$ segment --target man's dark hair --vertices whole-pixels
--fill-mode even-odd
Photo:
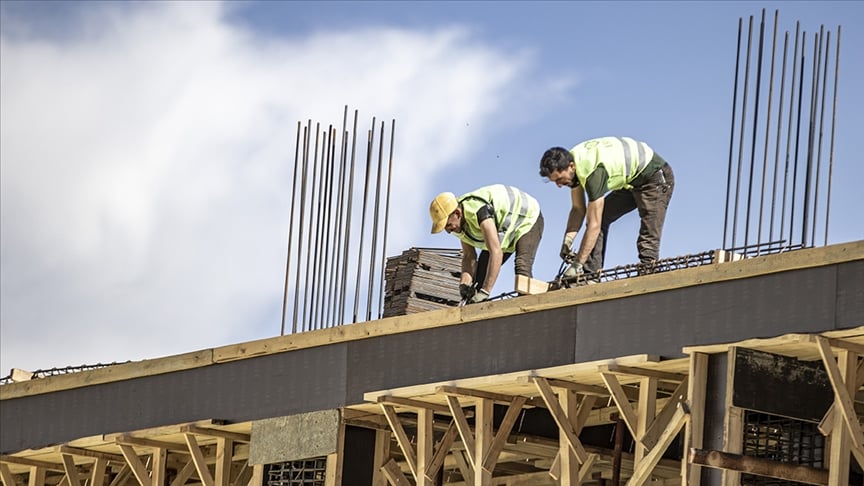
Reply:
[[[569,151],[562,147],[554,147],[547,150],[543,155],[540,162],[540,177],[548,177],[552,172],[566,169],[574,160],[572,155]]]

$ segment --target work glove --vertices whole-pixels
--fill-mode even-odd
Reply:
[[[582,263],[578,262],[574,262],[564,273],[564,277],[570,279],[574,279],[584,274],[584,268]]]
[[[459,286],[460,295],[463,301],[468,301],[474,297],[476,290],[473,285],[462,283]]]
[[[571,256],[571,249],[573,242],[574,238],[570,236],[565,236],[561,246],[560,255],[561,259],[567,261]]]
[[[489,298],[489,293],[482,288],[477,290],[473,297],[469,301],[471,304],[483,302]]]

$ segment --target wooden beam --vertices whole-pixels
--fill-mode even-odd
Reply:
[[[601,376],[618,408],[622,418],[631,434],[637,441],[641,440],[636,428],[637,417],[621,385],[614,374],[603,372]]]
[[[125,459],[127,464],[140,485],[141,486],[150,486],[150,478],[147,470],[143,463],[140,460],[135,451],[131,446],[124,444],[118,444]],[[213,486],[211,484],[205,486]]]
[[[837,362],[834,357],[827,339],[820,336],[815,336],[815,340],[833,388],[835,392],[835,401],[850,432],[850,436],[853,446],[860,449],[864,446],[864,434],[854,409],[854,405],[844,377],[839,368]],[[854,364],[857,360],[854,354],[849,357]],[[854,384],[855,377],[849,377]],[[854,373],[854,368],[852,368],[851,372]]]
[[[393,406],[407,407],[413,409],[421,409],[430,410],[444,414],[449,414],[449,409],[445,406],[424,401],[400,397],[388,396],[378,397],[377,403]]]
[[[123,467],[121,469],[108,486],[116,486],[125,485],[128,477],[131,473],[131,469],[128,463],[124,463]]]
[[[56,451],[62,454],[69,454],[77,456],[93,458],[100,458],[109,461],[124,463],[125,461],[124,457],[120,454],[114,454],[106,452],[97,451],[63,445],[55,447]]]
[[[41,467],[31,466],[29,472],[28,482],[28,486],[45,486],[46,473],[46,469]]]
[[[826,413],[823,417],[818,427],[821,433],[826,436],[830,434],[833,425],[834,415],[836,412],[836,401],[831,403],[831,405]],[[861,360],[858,365],[855,376],[856,376],[854,389],[857,390],[863,386],[864,386],[864,360]]]
[[[401,448],[407,464],[412,475],[417,479],[417,460],[415,451],[397,415],[393,406],[386,403],[379,403],[390,426],[397,439],[397,443]]]
[[[176,476],[172,482],[171,482],[170,486],[181,486],[185,485],[186,481],[192,476],[196,469],[194,461],[190,458],[182,468],[178,472]]]
[[[204,486],[215,486],[215,481],[208,468],[207,464],[200,447],[194,434],[186,433],[184,436],[186,442],[200,480]]]
[[[415,476],[417,486],[432,486],[434,483],[434,479],[429,473],[428,468],[432,460],[434,453],[433,419],[434,415],[429,409],[419,409],[417,412],[416,442],[417,460],[417,470]]]
[[[592,395],[605,397],[610,395],[609,394],[608,390],[602,386],[582,384],[554,378],[544,378],[550,386],[574,391],[575,392],[586,395]],[[533,383],[536,376],[521,376],[516,379],[516,383]]]
[[[690,449],[689,462],[714,468],[737,471],[737,472],[808,484],[828,486],[829,480],[829,471],[805,466],[736,454],[713,450]]]
[[[628,366],[623,366],[616,364],[610,364],[599,366],[600,372],[604,372],[642,377],[655,378],[661,381],[665,381],[678,383],[685,379],[686,375],[675,373],[666,372],[659,370],[648,369]]]
[[[381,472],[392,486],[413,486],[412,484],[405,476],[394,459],[391,459],[381,467]]]
[[[106,459],[100,457],[95,460],[90,472],[90,480],[88,486],[103,486],[105,483],[106,475],[106,471],[109,461]],[[121,460],[124,458],[120,455]]]
[[[214,486],[229,486],[233,451],[233,441],[220,436],[217,440],[215,463],[215,469]],[[161,485],[153,485],[155,486],[162,486]]]
[[[663,430],[667,428],[669,422],[673,416],[679,404],[685,401],[689,384],[689,379],[685,379],[679,385],[659,413],[650,422],[644,433],[641,436],[641,443],[648,449],[653,448]]]
[[[541,294],[547,292],[549,288],[549,283],[547,282],[520,275],[516,275],[515,282],[515,291],[522,295],[528,295]]]
[[[115,443],[133,446],[144,447],[152,449],[165,449],[173,452],[188,453],[188,449],[184,445],[171,442],[161,441],[139,437],[122,436],[122,435],[113,440]]]
[[[77,467],[74,462],[74,457],[70,454],[62,454],[61,458],[63,462],[65,473],[68,479],[70,485],[75,486],[81,486],[81,482]]]
[[[687,390],[687,402],[690,407],[691,416],[686,425],[683,444],[685,450],[692,448],[701,448],[703,444],[706,396],[706,389],[708,366],[708,355],[701,352],[694,352],[690,354],[688,369],[689,383]],[[681,465],[681,483],[690,486],[701,486],[701,467],[682,460]]]
[[[465,450],[457,450],[453,452],[453,457],[462,476],[466,485],[474,483],[474,469],[468,462],[466,458],[467,449]]]
[[[569,447],[574,453],[580,464],[587,462],[587,453],[581,443],[569,419],[559,403],[549,383],[543,377],[533,377],[534,383],[545,402],[549,411],[559,428],[559,430],[567,439]]]
[[[181,426],[181,432],[186,434],[186,432],[209,437],[228,439],[237,442],[249,443],[251,440],[249,434],[238,433],[202,427],[193,424]]]
[[[655,446],[643,459],[640,463],[634,466],[634,472],[626,486],[640,486],[650,479],[650,474],[656,466],[669,446],[681,430],[688,419],[688,415],[683,406],[678,408],[669,425],[663,433]]]
[[[13,475],[7,464],[3,463],[0,463],[0,478],[5,486],[17,486]]]
[[[0,463],[4,463],[21,465],[35,467],[39,467],[50,471],[61,472],[65,472],[63,465],[46,461],[8,455],[0,455]]]
[[[494,470],[496,464],[500,453],[503,449],[510,432],[525,404],[527,398],[520,396],[513,398],[488,450],[482,462],[482,468],[491,474]]]
[[[120,438],[128,439],[129,438],[151,438],[159,436],[180,434],[184,433],[183,429],[188,426],[207,427],[215,425],[226,425],[226,421],[218,419],[208,419],[199,421],[177,424],[160,426],[156,427],[125,432],[106,434],[102,435],[102,441],[107,442],[114,442]],[[60,375],[64,377],[69,375]]]
[[[167,480],[167,449],[156,448],[152,450],[151,481],[152,486],[164,486]]]
[[[557,475],[556,479],[560,485],[569,485],[579,486],[579,468],[580,462],[574,453],[570,448],[567,438],[565,434],[559,433],[558,448],[553,466],[557,465]],[[578,395],[575,391],[567,389],[561,389],[558,394],[558,402],[571,425],[573,425],[573,432],[575,436],[579,437],[579,427],[574,423],[579,411]]]
[[[483,398],[492,400],[497,403],[509,404],[514,400],[514,395],[510,395],[466,388],[451,386],[439,386],[435,388],[435,393],[440,394],[458,396],[469,398]],[[526,405],[546,407],[542,400],[537,400],[530,398],[526,398]]]
[[[645,435],[650,426],[654,424],[657,412],[657,394],[658,378],[652,377],[642,377],[640,380],[639,391],[640,395],[637,404],[637,421],[636,423],[637,435],[641,440],[637,441],[634,453],[635,459],[635,463],[638,463],[650,449],[644,442]]]
[[[428,477],[433,481],[439,472],[458,434],[455,422],[454,420],[450,425],[440,441],[438,443],[436,447],[435,453],[428,467]]]
[[[238,473],[236,477],[231,483],[232,486],[247,486],[249,482],[253,475],[253,471],[254,469],[252,465],[248,464],[248,462],[244,462],[239,473]]]
[[[491,486],[492,482],[492,473],[482,468],[483,460],[491,448],[493,439],[494,401],[486,399],[478,399],[475,406],[475,444],[474,455],[476,462],[474,470],[474,486]]]
[[[375,429],[375,435],[376,433],[373,460],[373,471],[372,486],[386,486],[387,480],[383,474],[381,469],[390,458],[390,450],[391,432],[388,430]]]
[[[252,476],[249,481],[248,486],[261,486],[264,482],[264,464],[254,464],[253,467],[253,472]]]
[[[475,443],[474,435],[467,421],[464,411],[459,403],[457,398],[453,396],[446,396],[448,407],[451,412],[453,419],[463,443],[465,447],[466,456],[472,472],[476,468],[479,461],[475,459],[474,455]]]

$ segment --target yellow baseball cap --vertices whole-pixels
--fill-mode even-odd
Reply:
[[[450,192],[444,192],[434,198],[430,205],[429,211],[432,222],[431,233],[434,234],[441,232],[444,228],[451,213],[459,206],[455,195]]]

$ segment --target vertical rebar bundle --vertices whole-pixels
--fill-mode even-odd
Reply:
[[[298,121],[295,148],[281,328],[281,335],[286,334],[291,319],[290,333],[326,328],[357,321],[363,314],[367,320],[382,314],[385,259],[395,127],[392,120],[389,142],[389,163],[384,162],[385,124],[381,123],[377,142],[374,117],[368,131],[365,159],[358,162],[356,150],[358,113],[355,109],[352,131],[348,131],[348,109],[346,105],[341,130],[308,120],[305,126]],[[347,299],[349,285],[353,286],[353,303]],[[365,181],[361,194],[355,176]],[[365,274],[369,285],[361,285],[361,278]],[[379,236],[379,228],[383,228],[383,236]],[[367,239],[372,239],[367,249]]]
[[[841,26],[837,27],[834,54],[832,59],[832,35],[822,27],[814,34],[809,49],[807,32],[800,29],[800,22],[796,22],[790,69],[789,44],[790,32],[786,30],[782,44],[782,63],[776,76],[777,62],[779,11],[775,11],[771,37],[766,36],[765,13],[763,8],[757,35],[754,29],[754,17],[750,15],[746,46],[742,46],[743,18],[739,18],[735,67],[727,178],[723,249],[746,254],[782,251],[816,246],[816,225],[824,224],[823,244],[827,244],[837,96]],[[826,121],[830,124],[828,165],[822,163],[823,137]],[[827,88],[830,83],[833,100],[830,116],[827,120],[825,111]],[[775,88],[779,88],[779,98],[774,105]],[[752,93],[754,105],[748,107],[748,97]],[[763,69],[769,73],[767,84],[763,78]],[[820,191],[820,184],[827,184],[827,191]],[[764,92],[768,103],[760,103]],[[773,145],[773,161],[768,158]],[[755,79],[750,76],[751,69],[755,71]],[[764,53],[770,47],[770,57]],[[762,161],[756,160],[761,152]],[[833,77],[829,68],[833,64]]]

